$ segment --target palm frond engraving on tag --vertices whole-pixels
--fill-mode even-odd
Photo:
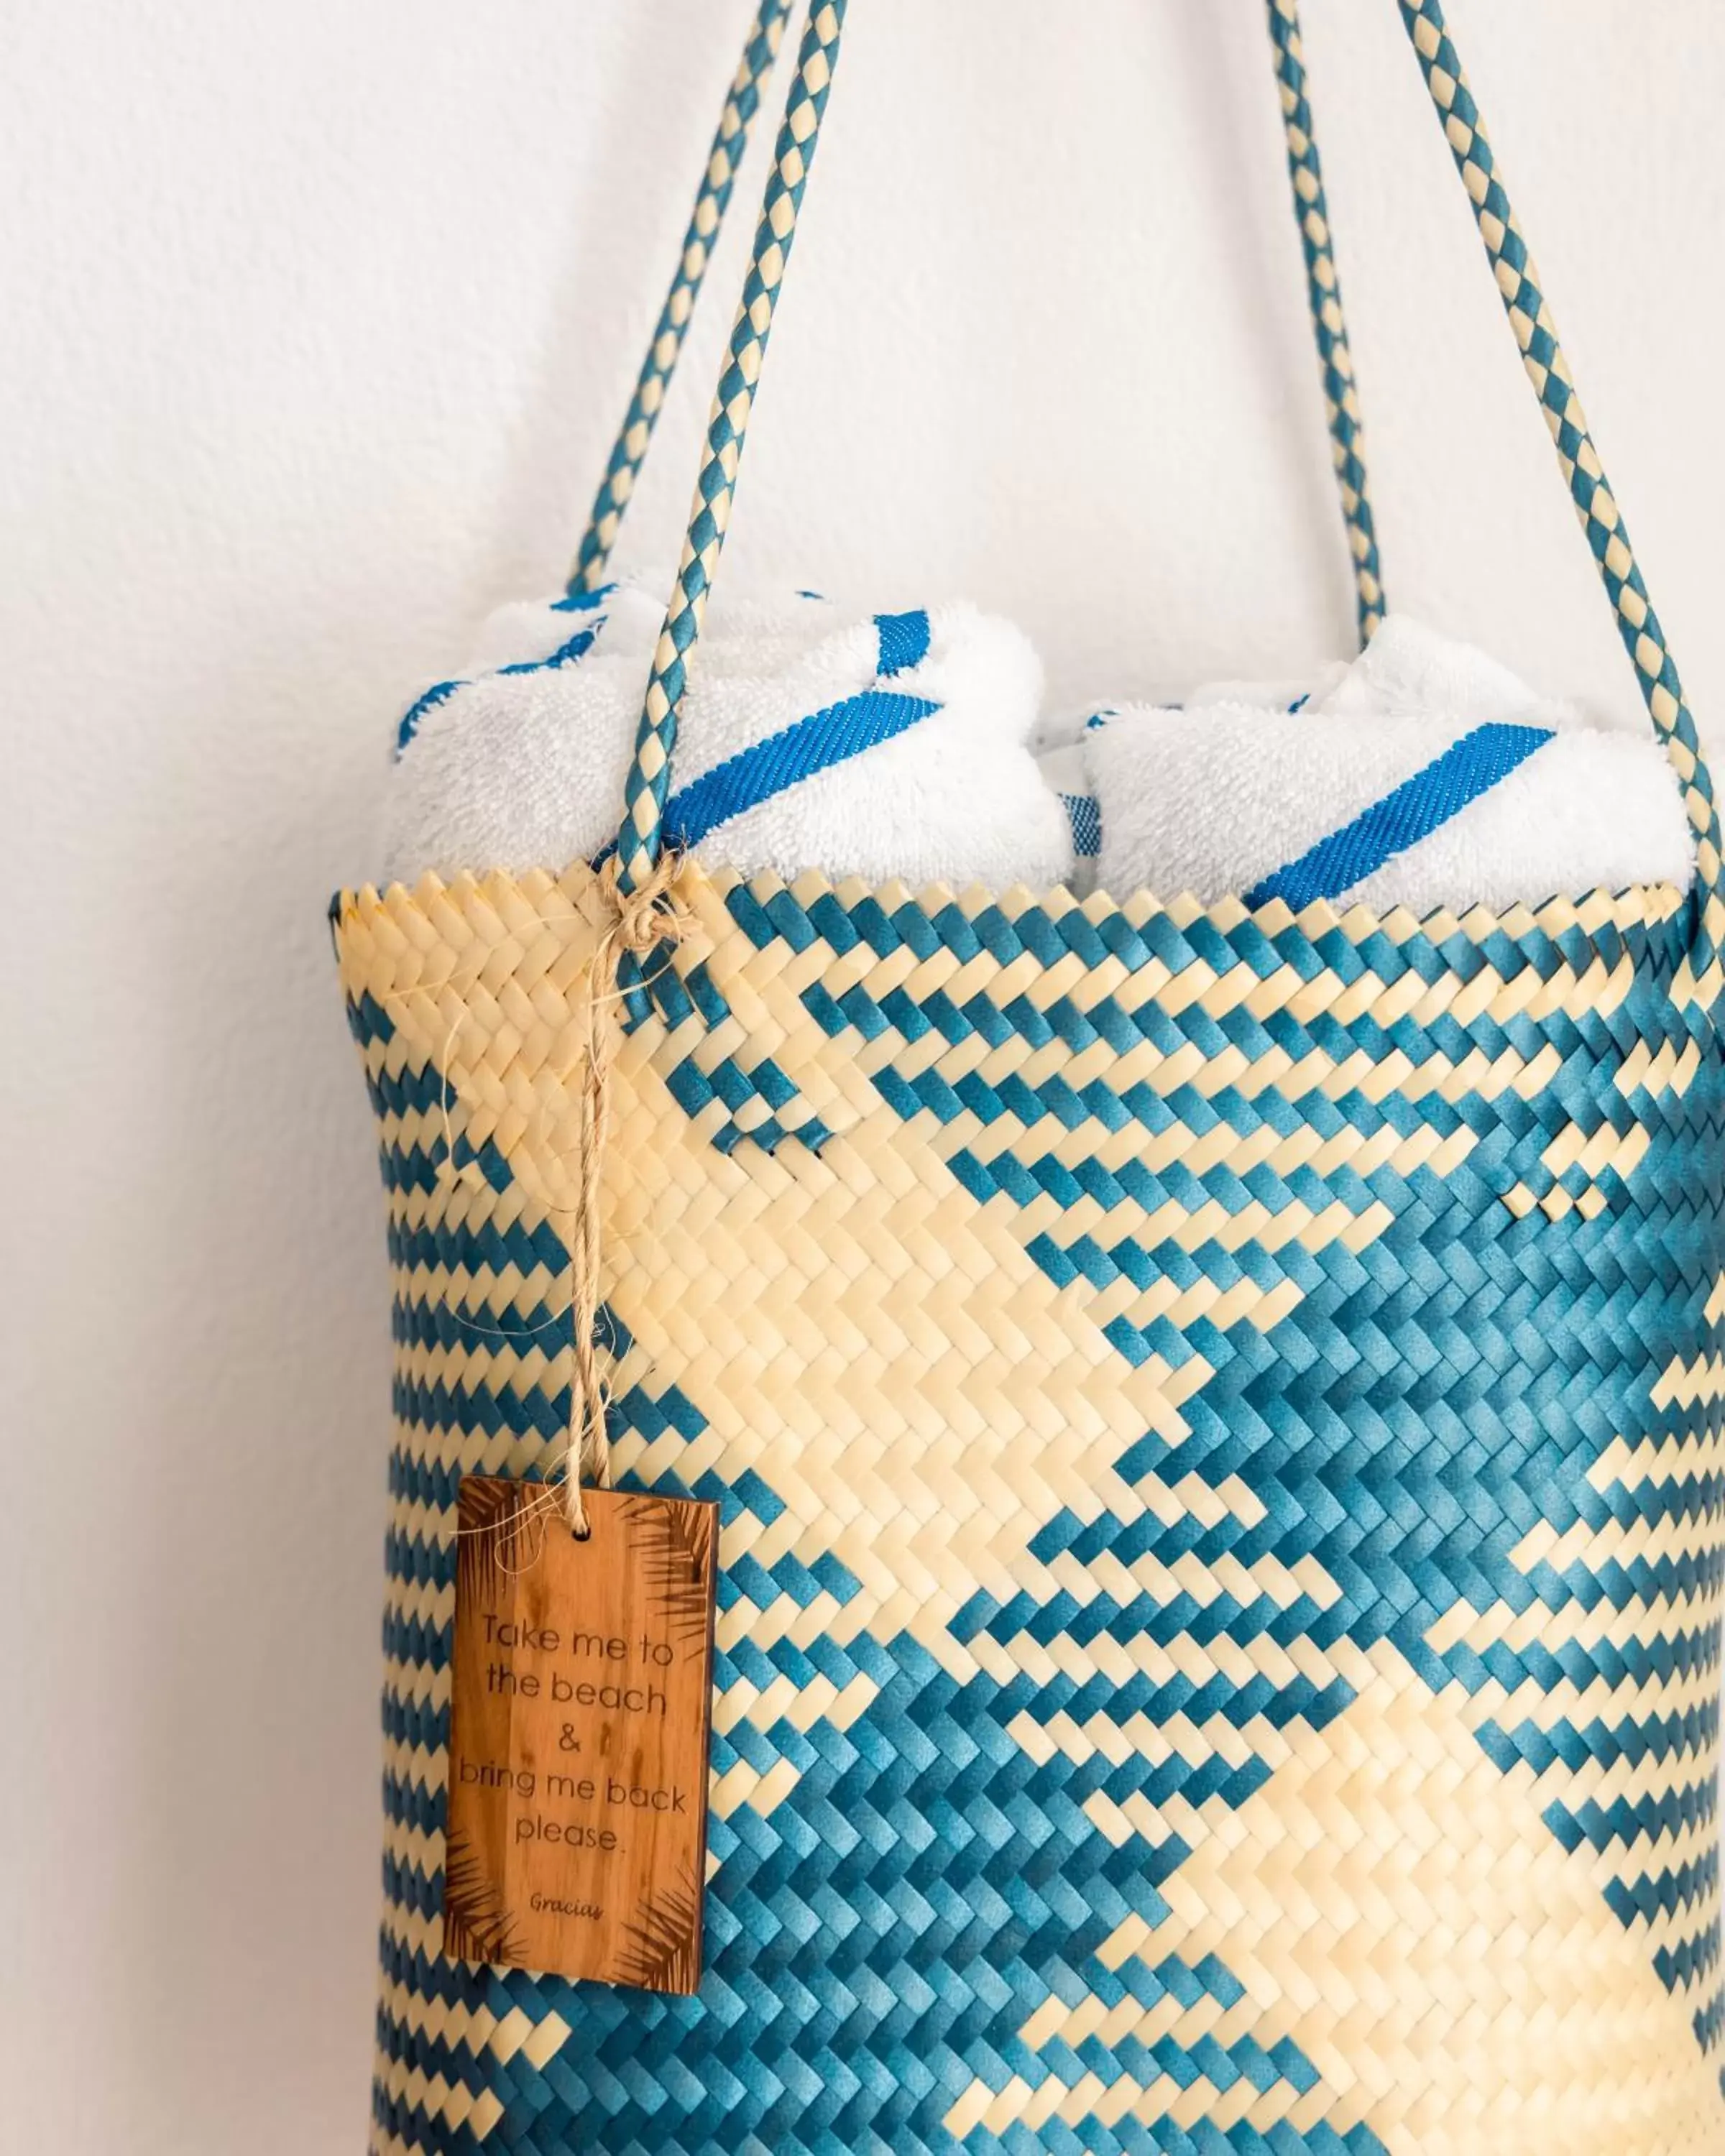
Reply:
[[[619,1516],[630,1537],[631,1557],[640,1569],[655,1611],[671,1640],[690,1654],[705,1654],[711,1619],[711,1596],[708,1584],[712,1562],[716,1516],[710,1507],[623,1493],[619,1496]]]
[[[512,1577],[524,1568],[531,1538],[523,1530],[523,1512],[536,1494],[529,1486],[471,1476],[463,1478],[458,1497],[458,1584],[463,1600],[471,1606],[497,1606],[508,1598]]]
[[[486,1870],[464,1837],[456,1835],[447,1841],[444,1871],[444,1951],[454,1958],[480,1964],[505,1964],[518,1963],[521,1957],[515,1922]]]
[[[686,1867],[675,1878],[644,1898],[633,1917],[624,1922],[609,1980],[641,1989],[687,1994],[696,1990],[699,1982],[700,1890]]]

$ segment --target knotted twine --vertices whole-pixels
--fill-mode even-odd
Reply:
[[[598,873],[598,895],[608,916],[588,968],[587,1032],[578,1165],[578,1196],[571,1248],[572,1366],[569,1428],[562,1471],[563,1508],[571,1532],[580,1540],[592,1532],[583,1492],[584,1471],[598,1488],[609,1487],[611,1466],[608,1414],[609,1391],[597,1336],[603,1257],[602,1178],[610,1121],[612,1069],[624,1034],[618,1006],[629,991],[619,983],[624,960],[644,961],[662,947],[682,942],[694,927],[694,915],[674,890],[683,857],[667,849],[634,889],[621,886],[619,858],[614,855]]]

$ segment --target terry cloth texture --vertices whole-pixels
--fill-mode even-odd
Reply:
[[[1027,744],[1041,692],[1040,664],[1019,631],[965,604],[851,619],[820,598],[798,594],[781,601],[715,606],[682,715],[666,825],[669,839],[711,865],[792,876],[812,866],[829,875],[1047,889],[1069,876],[1074,859],[1067,813],[1043,783]],[[614,839],[653,648],[664,616],[659,583],[638,579],[543,604],[506,606],[486,625],[471,670],[422,694],[402,721],[387,816],[382,880],[412,884],[424,873],[561,866],[598,857]]]
[[[1101,823],[1098,884],[1119,895],[1142,888],[1210,904],[1232,894],[1259,905],[1280,896],[1296,910],[1316,898],[1424,913],[1482,903],[1495,908],[1642,883],[1691,883],[1693,846],[1679,789],[1656,741],[1585,722],[1570,706],[1543,701],[1494,660],[1402,618],[1389,616],[1354,665],[1303,689],[1220,684],[1182,709],[1129,706],[1094,722],[1086,735],[1086,764]]]

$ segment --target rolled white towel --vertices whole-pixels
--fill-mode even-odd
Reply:
[[[666,832],[709,865],[792,876],[812,867],[835,878],[1046,888],[1069,875],[1073,855],[1066,812],[1043,783],[1027,744],[1040,691],[1040,668],[1032,647],[1013,626],[963,605],[854,620],[806,593],[775,600],[713,608],[681,712]],[[660,583],[635,579],[586,598],[502,608],[485,627],[475,670],[422,696],[402,722],[398,762],[386,808],[384,880],[413,882],[425,870],[554,868],[598,856],[614,838],[653,649],[663,619]]]
[[[1451,714],[1480,722],[1526,722],[1554,726],[1584,724],[1575,706],[1540,696],[1500,663],[1466,643],[1449,638],[1408,616],[1392,613],[1384,619],[1357,659],[1321,676],[1304,708],[1312,712],[1344,716]]]
[[[1127,707],[1087,733],[1086,761],[1102,824],[1097,881],[1117,896],[1146,886],[1166,899],[1189,893],[1205,904],[1234,894],[1257,904],[1279,896],[1296,909],[1315,898],[1424,913],[1481,902],[1493,908],[1656,880],[1688,887],[1694,869],[1692,839],[1675,778],[1655,739],[1586,724],[1570,707],[1544,703],[1491,660],[1394,617],[1358,662],[1295,711],[1225,700],[1180,710]]]
[[[1328,662],[1309,675],[1296,677],[1279,677],[1266,680],[1227,679],[1202,684],[1183,699],[1183,705],[1194,707],[1219,704],[1242,704],[1256,708],[1289,711],[1301,710],[1334,690],[1350,670],[1347,661]]]

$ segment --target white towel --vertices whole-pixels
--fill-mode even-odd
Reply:
[[[1328,662],[1313,675],[1261,680],[1230,679],[1204,683],[1184,696],[1182,707],[1240,703],[1256,708],[1280,711],[1300,710],[1334,689],[1349,671],[1348,661]]]
[[[1098,882],[1117,896],[1146,886],[1163,896],[1286,898],[1296,909],[1316,897],[1423,913],[1481,903],[1494,907],[1661,880],[1686,889],[1693,877],[1693,844],[1676,779],[1655,738],[1588,724],[1569,706],[1542,701],[1493,660],[1402,618],[1389,617],[1355,664],[1315,685],[1291,711],[1277,684],[1273,704],[1214,696],[1183,708],[1124,707],[1086,733],[1086,762],[1101,822]]]
[[[812,594],[778,601],[715,603],[682,709],[666,829],[708,865],[792,877],[811,867],[836,878],[1046,889],[1070,875],[1073,850],[1066,812],[1043,782],[1027,745],[1040,696],[1040,663],[1014,627],[965,606],[850,620]],[[401,722],[398,762],[387,803],[384,880],[413,882],[425,870],[550,868],[597,857],[614,838],[667,580],[634,579],[585,598],[505,607],[486,625],[470,675],[425,692]]]

